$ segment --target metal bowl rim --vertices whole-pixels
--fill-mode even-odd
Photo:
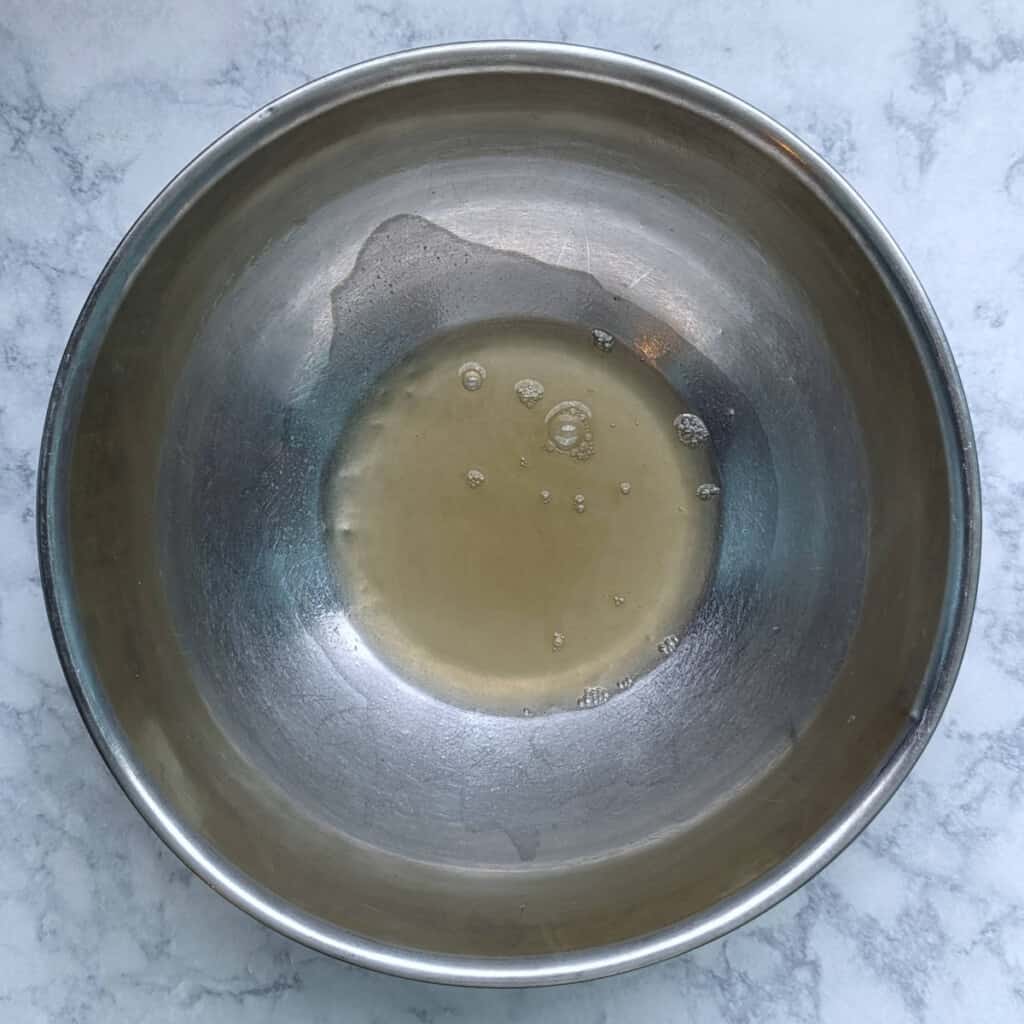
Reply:
[[[766,115],[723,90],[674,69],[605,50],[558,43],[488,41],[428,47],[381,57],[326,75],[273,100],[221,136],[193,160],[161,191],[124,236],[99,276],[75,324],[55,378],[42,436],[37,489],[37,536],[42,586],[57,652],[70,689],[92,739],[124,792],[156,833],[187,866],[216,891],[265,924],[310,947],[355,964],[409,978],[454,984],[498,987],[555,984],[600,977],[634,969],[692,949],[722,935],[764,912],[819,872],[861,832],[899,787],[935,730],[953,686],[967,640],[976,595],[981,545],[980,482],[972,429],[963,390],[943,331],[924,291],[896,243],[850,184],[808,145]],[[136,760],[92,666],[73,596],[66,522],[67,473],[82,391],[113,315],[135,275],[166,232],[213,182],[274,138],[335,105],[403,82],[470,73],[553,74],[606,82],[702,111],[787,163],[840,218],[871,259],[906,316],[930,382],[944,438],[950,481],[950,570],[934,654],[920,689],[922,696],[902,738],[879,769],[820,832],[777,867],[720,903],[667,929],[610,946],[541,956],[498,959],[433,953],[377,943],[301,911],[249,878],[181,823]]]

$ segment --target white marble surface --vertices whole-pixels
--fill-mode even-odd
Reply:
[[[595,1022],[1007,1022],[1024,1020],[1024,344],[1024,10],[1019,0],[835,3],[831,0],[781,0],[775,3],[482,0],[474,14],[462,0],[375,0],[361,3],[165,0],[2,0],[0,15],[0,1021],[93,1024],[128,1021]],[[37,447],[52,374],[86,290],[123,231],[166,180],[215,135],[270,98],[329,69],[406,46],[474,37],[561,39],[612,47],[673,64],[736,92],[802,134],[855,183],[894,233],[920,274],[950,335],[973,411],[984,478],[985,550],[979,605],[966,665],[940,730],[909,782],[862,838],[819,878],[765,917],[695,954],[620,978],[556,990],[484,993],[404,982],[335,963],[265,930],[210,892],[166,852],[123,797],[95,754],[62,680],[45,622],[35,556],[33,509]]]

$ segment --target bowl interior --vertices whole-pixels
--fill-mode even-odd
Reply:
[[[62,502],[79,648],[131,756],[178,823],[284,909],[312,914],[329,932],[433,954],[514,957],[585,950],[633,939],[696,917],[787,860],[872,778],[918,711],[950,577],[950,478],[943,432],[915,331],[877,264],[785,150],[734,127],[696,93],[687,103],[589,75],[450,68],[442,75],[398,78],[363,95],[351,90],[305,121],[284,126],[159,225],[159,238],[104,316],[106,328],[69,400],[78,416]],[[629,345],[656,338],[653,363],[709,424],[722,483],[720,548],[712,580],[678,650],[620,700],[586,712],[519,719],[456,708],[409,684],[361,645],[330,569],[322,517],[323,480],[347,420],[389,365],[438,332],[499,315],[608,325]]]

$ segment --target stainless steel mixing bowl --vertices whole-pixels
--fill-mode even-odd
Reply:
[[[38,496],[42,575],[59,654],[87,725],[120,784],[160,836],[207,882],[257,918],[310,946],[361,964],[417,978],[486,985],[549,984],[613,973],[689,949],[749,919],[797,887],[847,844],[892,794],[933,732],[962,658],[980,555],[978,479],[969,420],[949,350],[923,291],[891,239],[852,189],[800,140],[738,100],[677,72],[614,54],[557,45],[488,43],[423,50],[374,61],[312,83],[261,110],[215,143],[169,185],[124,238],[89,298],[60,367],[45,429]],[[408,684],[361,643],[328,562],[321,501],[324,476],[347,419],[391,364],[437,331],[491,316],[540,316],[609,328],[646,354],[709,423],[722,480],[720,549],[712,581],[679,649],[624,696],[596,709],[518,719],[455,708]]]

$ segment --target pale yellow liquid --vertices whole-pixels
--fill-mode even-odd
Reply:
[[[658,643],[681,630],[701,596],[715,551],[719,499],[698,500],[697,486],[714,481],[707,447],[689,448],[680,442],[672,420],[687,409],[660,374],[620,343],[608,354],[592,345],[589,331],[543,322],[494,322],[436,338],[391,371],[347,432],[327,492],[326,516],[341,586],[350,599],[352,620],[370,647],[409,680],[452,702],[494,712],[520,714],[575,707],[585,687],[602,686],[615,695],[619,682],[637,676],[659,659]],[[545,413],[562,400],[582,401],[592,412],[593,455],[583,461],[546,448]],[[544,385],[544,398],[530,409],[517,398],[515,384],[528,377]],[[487,375],[478,390],[466,390],[458,370],[469,361],[482,365]],[[483,473],[484,481],[474,488],[466,478],[470,469]],[[576,511],[575,495],[584,495],[584,512]]]

